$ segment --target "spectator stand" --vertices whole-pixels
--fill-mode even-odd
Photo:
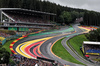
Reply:
[[[86,58],[87,59],[92,62],[94,63],[97,62],[100,63],[99,59],[100,59],[100,42],[94,42],[88,41],[84,41],[82,45],[82,49],[83,53]],[[98,62],[98,61],[99,61],[99,62]]]
[[[55,24],[52,24],[51,21],[55,22],[55,18],[56,14],[44,12],[32,10],[23,9],[19,8],[2,8],[0,9],[1,15],[1,22],[5,24],[1,25],[2,28],[8,28],[9,29],[11,27],[16,28],[18,32],[19,31],[21,30],[19,29],[25,28],[29,28],[27,29],[31,28],[44,29],[48,29],[55,28]]]
[[[36,66],[34,65],[41,66],[64,66],[64,65],[58,62],[59,61],[53,62],[52,62],[44,60],[40,59],[42,60],[38,59],[29,59],[19,55],[13,54],[11,54],[11,57],[15,63],[15,65],[24,66]],[[11,65],[10,63],[9,66]]]

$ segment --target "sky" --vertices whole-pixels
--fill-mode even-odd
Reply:
[[[49,0],[47,1],[53,2],[57,4],[59,4],[63,6],[66,6],[74,8],[79,8],[84,9],[91,10],[95,11],[100,12],[100,0]]]

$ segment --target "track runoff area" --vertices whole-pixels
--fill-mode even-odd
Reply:
[[[41,51],[40,51],[40,47],[46,40],[52,39],[54,36],[51,36],[51,37],[45,37],[46,38],[36,39],[36,40],[31,40],[31,41],[24,42],[16,46],[16,48],[14,50],[13,51],[14,54],[19,54],[27,58],[31,58],[31,59],[37,59],[39,56],[40,58],[45,58],[45,59],[48,59],[47,57],[44,56],[44,55],[42,55]],[[87,28],[87,27],[80,26],[79,28],[81,28],[83,30],[83,29],[86,29],[87,31],[90,31],[92,29],[90,28],[89,27]],[[72,28],[70,28],[66,30],[62,30],[66,32],[70,32],[74,30]],[[51,34],[51,33],[55,33],[55,32],[45,33],[45,34]],[[58,31],[58,32],[62,32],[62,31]],[[13,46],[11,47],[11,51]],[[24,36],[25,38],[26,36]],[[15,41],[14,43],[16,43]],[[14,50],[16,50],[16,52]],[[70,30],[70,29],[72,29]],[[86,32],[86,31],[85,32]],[[56,33],[57,33],[57,32]],[[13,42],[12,42],[13,43]],[[51,51],[52,52],[52,51]],[[15,52],[15,53],[14,52]]]

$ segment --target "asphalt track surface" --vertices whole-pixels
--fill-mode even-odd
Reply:
[[[40,48],[41,51],[43,55],[44,55],[50,59],[56,60],[64,64],[72,66],[83,66],[81,65],[80,65],[68,62],[57,57],[52,54],[50,50],[50,43],[54,43],[56,40],[66,36],[68,35],[64,35],[62,36],[55,37],[45,42],[44,41],[44,45],[43,43],[42,46]],[[69,53],[74,57],[78,60],[85,64],[89,66],[93,66],[94,65],[83,58],[80,59],[75,53],[71,50],[70,49],[67,45],[66,47],[66,42],[68,38],[62,41],[64,42],[62,43],[66,50],[68,50]],[[76,33],[81,33],[83,31],[80,29],[75,25],[73,25],[74,30],[75,28]],[[69,38],[70,38],[70,37],[69,36]],[[71,53],[72,53],[73,54],[71,54]]]
[[[75,64],[61,59],[52,54],[51,50],[50,49],[51,45],[57,40],[61,38],[69,35],[69,33],[71,33],[70,34],[74,32],[60,32],[59,33],[55,33],[43,35],[35,36],[28,37],[21,40],[14,44],[13,48],[14,50],[15,51],[19,54],[21,54],[16,51],[16,47],[18,47],[20,45],[20,49],[21,47],[24,51],[23,47],[24,45],[25,47],[25,43],[23,42],[28,42],[29,41],[43,38],[50,37],[52,38],[47,39],[49,40],[44,41],[42,45],[40,47],[40,52],[38,52],[37,47],[39,46],[38,43],[34,46],[30,47],[30,49],[26,50],[24,50],[28,52],[26,53],[30,53],[31,57],[35,57],[33,56],[37,57],[36,56],[45,58],[55,60],[62,63],[63,64],[69,65],[72,66],[83,66],[81,65]],[[90,66],[94,65],[92,64],[86,60],[84,58],[85,61],[82,60],[83,58],[80,59],[80,58],[73,54],[74,53],[70,50],[67,52],[71,52],[73,55],[74,58],[75,56],[77,60],[81,61],[87,65]],[[76,26],[78,25],[73,25],[74,30],[75,28],[76,33],[80,33],[83,31]],[[63,30],[68,28],[69,27],[64,27],[66,28],[63,28],[57,31],[63,31]],[[67,47],[64,42],[68,39],[64,40],[62,44],[66,46],[64,47]],[[21,45],[19,44],[23,44]],[[41,51],[41,55],[40,53]],[[52,36],[54,37],[51,37]],[[27,44],[26,45],[27,47]]]

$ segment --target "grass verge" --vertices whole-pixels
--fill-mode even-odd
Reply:
[[[15,39],[11,40],[10,40],[5,43],[2,47],[3,48],[7,49],[5,50],[8,51],[11,55],[12,53],[9,47],[10,45]]]
[[[7,40],[5,44],[1,46],[3,47],[0,48],[5,48],[11,55],[12,53],[9,47],[12,42],[18,38],[20,38],[21,37],[17,37],[17,38],[15,38],[11,40]],[[19,40],[20,41],[23,39]],[[26,38],[26,37],[25,36],[25,38]]]
[[[80,35],[74,37],[69,40],[69,42],[71,46],[72,48],[73,46],[73,48],[77,53],[83,57],[82,50],[81,52],[80,47],[82,47],[83,40],[84,41],[88,41],[88,40],[85,36],[84,34]]]
[[[86,64],[84,64],[77,60],[71,55],[70,54],[63,46],[62,47],[61,41],[65,38],[61,39],[55,43],[52,49],[53,53],[61,58],[65,60],[73,63],[85,65]]]
[[[5,48],[7,52],[8,51],[11,55],[12,53],[9,47],[10,45],[15,39],[11,40],[10,40],[5,43],[1,48]],[[14,62],[10,57],[9,62],[10,64],[14,63]]]

